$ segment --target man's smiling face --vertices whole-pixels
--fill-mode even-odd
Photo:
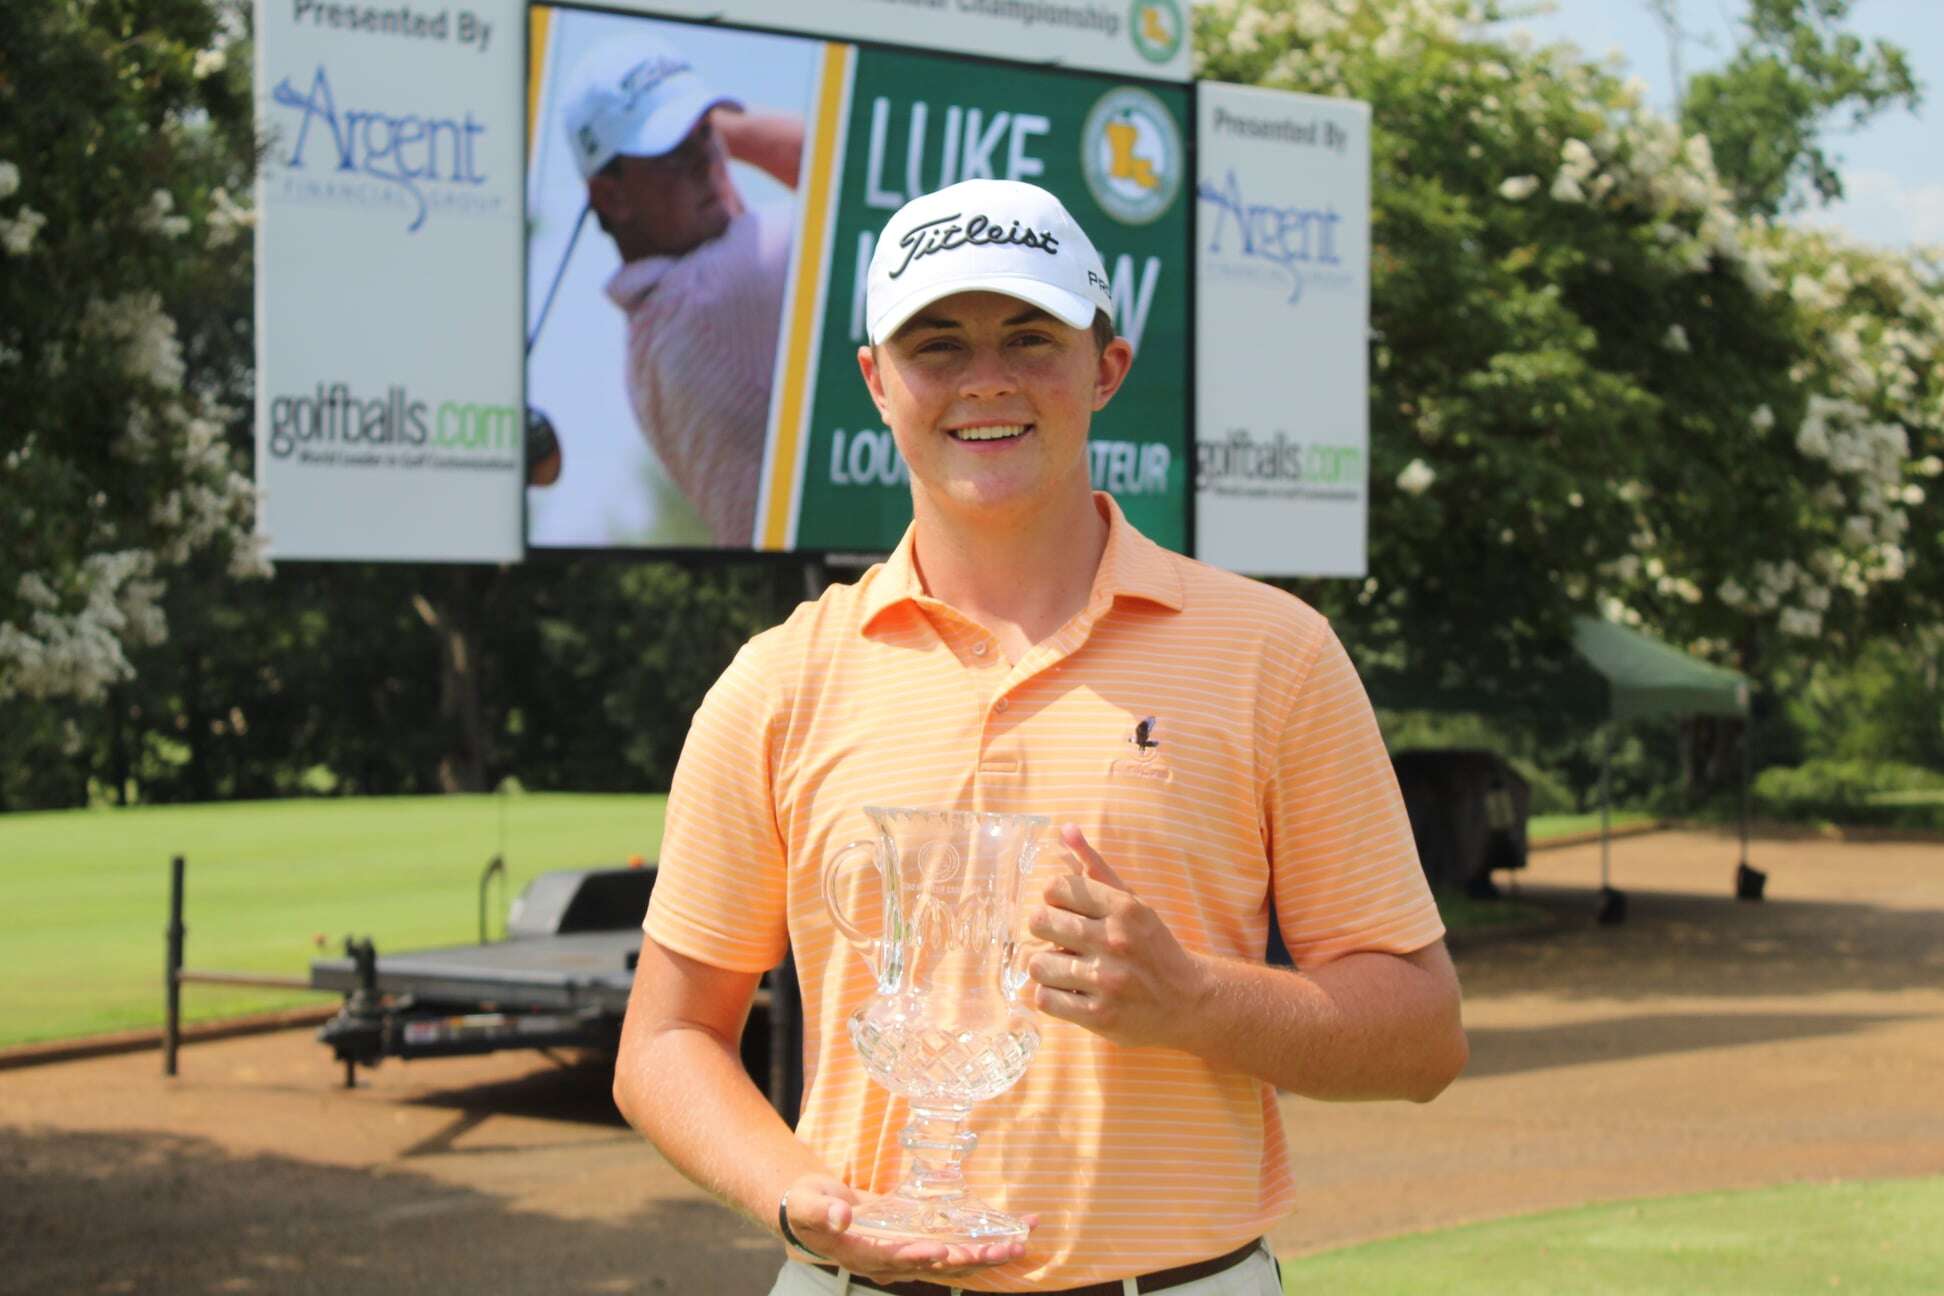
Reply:
[[[859,349],[859,364],[872,395],[909,468],[915,492],[940,509],[976,511],[995,520],[1076,491],[1083,495],[1090,489],[1085,443],[1092,414],[1106,404],[1125,376],[1133,355],[1127,341],[1117,338],[1101,349],[1088,330],[1076,329],[1022,300],[989,291],[953,294],[920,310],[880,347]]]

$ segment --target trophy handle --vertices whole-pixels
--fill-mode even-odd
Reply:
[[[1014,897],[1012,930],[1007,935],[1006,957],[1000,969],[1000,987],[1007,999],[1015,1001],[1031,979],[1027,966],[1033,954],[1048,947],[1047,943],[1027,936],[1024,930],[1023,913],[1032,899],[1016,889]],[[1038,851],[1038,842],[1030,836],[1022,847],[1017,867],[1019,877],[1015,888],[1023,888],[1031,877]]]
[[[840,933],[855,946],[875,973],[878,969],[878,958],[881,948],[881,940],[868,935],[846,914],[837,895],[837,881],[845,866],[847,858],[859,851],[870,851],[869,861],[875,868],[877,844],[874,840],[861,840],[846,844],[828,859],[822,873],[822,892],[826,907]]]

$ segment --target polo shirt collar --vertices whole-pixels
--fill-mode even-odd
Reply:
[[[1094,503],[1109,523],[1107,541],[1092,585],[1088,606],[1096,615],[1121,598],[1145,601],[1176,612],[1184,608],[1185,594],[1182,577],[1175,563],[1175,555],[1149,539],[1127,521],[1117,502],[1106,492],[1094,492]],[[915,523],[908,527],[896,548],[872,577],[862,597],[860,630],[867,634],[881,615],[900,604],[932,601],[924,590],[915,563]]]
[[[657,255],[643,258],[623,265],[611,277],[606,286],[606,293],[614,303],[624,311],[632,311],[661,281],[677,265],[678,257]]]

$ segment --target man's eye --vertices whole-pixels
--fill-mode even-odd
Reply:
[[[1017,346],[1037,346],[1050,344],[1052,339],[1043,333],[1024,333],[1013,336],[1012,343]]]

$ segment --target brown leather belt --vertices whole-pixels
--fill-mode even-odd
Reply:
[[[1261,1247],[1259,1238],[1214,1258],[1139,1275],[1135,1279],[1136,1290],[1141,1293],[1160,1292],[1221,1273],[1242,1263]],[[881,1284],[853,1275],[850,1280],[853,1287],[872,1292],[890,1293],[894,1296],[951,1296],[955,1289],[951,1285],[922,1280],[911,1280]],[[1042,1296],[1124,1296],[1122,1280],[1115,1279],[1038,1294]],[[820,1264],[815,1267],[833,1275],[839,1272],[835,1266]]]

